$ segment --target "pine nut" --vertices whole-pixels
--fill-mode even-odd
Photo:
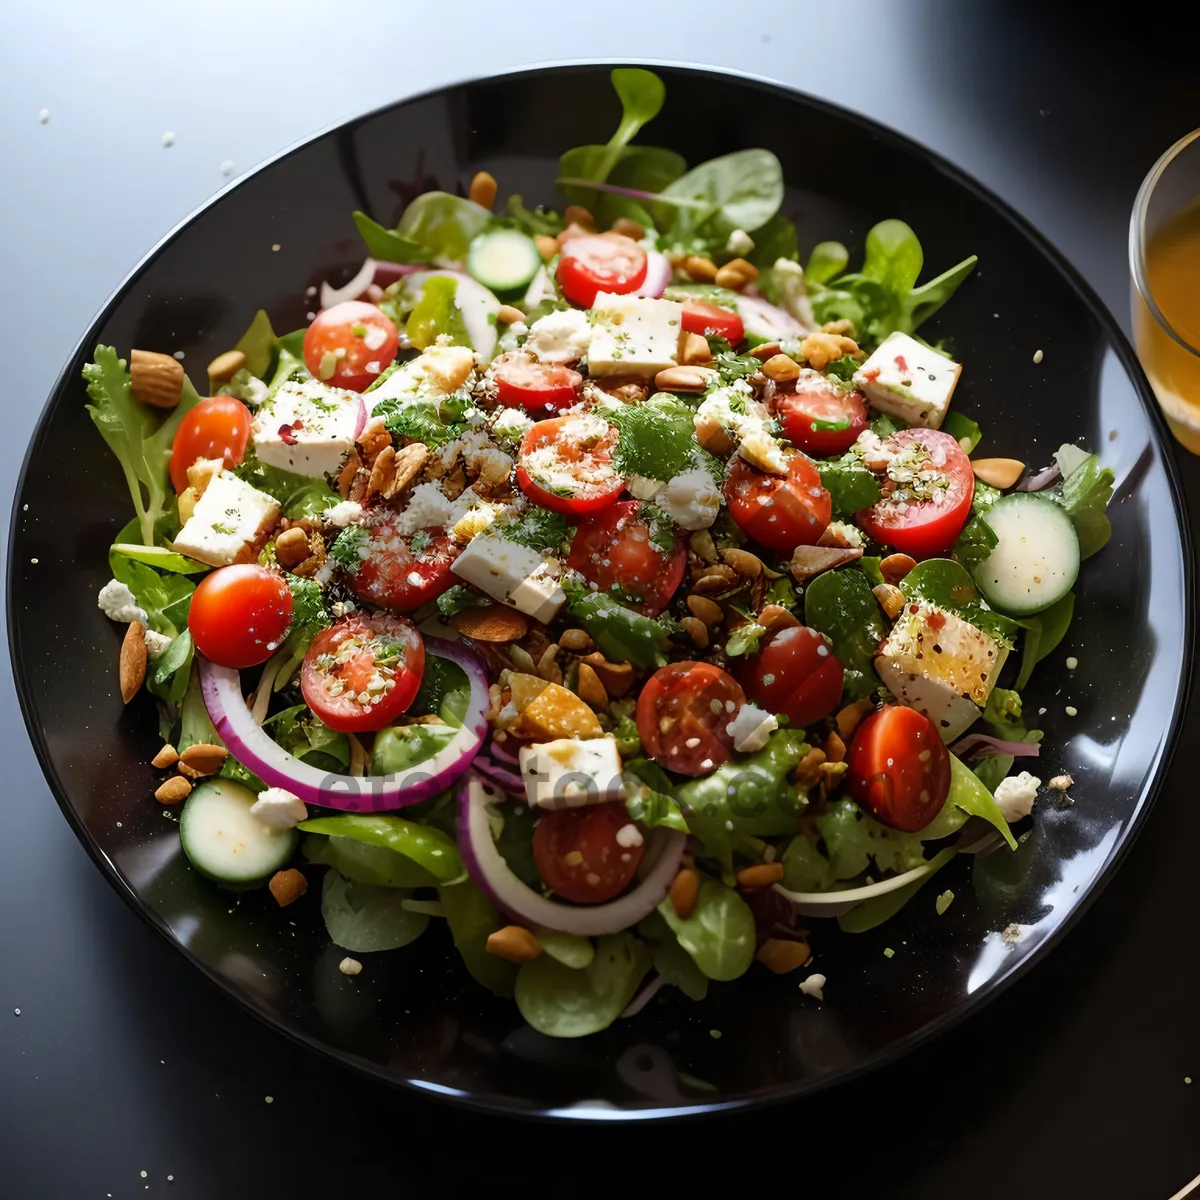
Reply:
[[[498,190],[497,180],[487,171],[479,171],[473,178],[469,190],[469,200],[490,210],[495,202]]]
[[[688,920],[695,908],[700,882],[698,873],[693,868],[683,868],[676,876],[671,885],[668,895],[676,915],[682,920]]]
[[[538,958],[542,952],[542,947],[534,935],[526,928],[515,925],[509,925],[495,931],[488,936],[486,943],[486,952],[513,963],[525,963]]]
[[[681,626],[698,648],[706,648],[709,643],[709,637],[706,625],[700,618],[693,616],[688,616],[681,619]]]
[[[193,787],[188,780],[177,775],[165,781],[153,794],[159,802],[166,805],[179,803],[186,799]]]
[[[764,941],[755,958],[775,974],[786,974],[802,966],[813,958],[808,942],[772,938]]]
[[[991,458],[972,461],[972,467],[976,478],[988,485],[1002,489],[1008,488],[1017,482],[1024,470],[1024,464],[1018,460],[1005,458]]]
[[[880,571],[885,583],[895,585],[917,566],[915,559],[906,554],[896,553],[887,556],[880,561]]]
[[[231,350],[223,353],[212,360],[207,366],[207,375],[211,384],[217,384],[229,382],[237,372],[246,367],[247,362],[246,355],[238,350]]]
[[[745,891],[758,890],[778,882],[782,879],[784,872],[783,864],[779,862],[772,862],[752,865],[743,869],[737,873],[737,880],[740,887]]]
[[[692,615],[709,626],[715,626],[723,620],[724,613],[720,605],[704,596],[700,595],[690,595],[687,599],[687,606]]]
[[[800,375],[800,369],[799,364],[785,354],[779,353],[769,358],[763,363],[762,372],[770,379],[777,383],[786,383],[795,381]]]
[[[500,306],[496,313],[497,321],[502,324],[509,325],[519,322],[523,322],[525,318],[525,314],[519,309],[514,306],[505,304]]]
[[[718,271],[716,264],[703,256],[689,256],[684,260],[682,265],[685,272],[694,280],[701,282],[713,282],[716,278]]]

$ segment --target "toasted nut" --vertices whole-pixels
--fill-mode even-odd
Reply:
[[[195,780],[201,778],[200,772],[181,761],[175,764],[178,772],[189,780]]]
[[[663,391],[690,392],[702,392],[707,388],[709,380],[716,372],[697,366],[686,365],[663,369],[655,377],[656,389]]]
[[[138,621],[133,621],[129,625],[122,643],[119,661],[119,684],[123,702],[127,704],[137,693],[145,679],[148,656],[145,640],[145,627]]]
[[[503,605],[495,605],[487,607],[466,609],[451,616],[451,623],[459,633],[474,640],[500,644],[517,641],[528,633],[529,623],[527,617],[517,610]]]
[[[578,673],[576,690],[579,697],[595,710],[606,707],[608,703],[608,696],[603,684],[593,667],[585,662],[581,662],[578,667]]]
[[[739,574],[751,578],[756,578],[763,572],[763,563],[757,556],[750,552],[739,548],[730,548],[723,551],[722,556],[725,563]]]
[[[229,753],[224,746],[207,743],[196,743],[180,753],[180,763],[201,776],[213,775],[220,770]]]
[[[168,779],[155,790],[155,797],[161,804],[176,804],[185,800],[192,790],[192,786],[188,780],[177,775]]]
[[[395,474],[389,487],[382,492],[386,499],[390,499],[410,483],[423,468],[429,456],[429,449],[424,443],[414,442],[397,450],[395,460]]]
[[[134,349],[130,354],[129,369],[132,395],[141,402],[154,407],[168,409],[176,407],[181,399],[184,380],[184,371],[181,364],[170,355]]]
[[[613,224],[611,228],[612,232],[621,234],[635,241],[641,241],[645,236],[645,230],[639,223],[627,217],[619,217]]]
[[[490,210],[495,202],[498,190],[497,180],[487,171],[478,171],[473,178],[468,193],[470,201]]]
[[[798,546],[794,552],[790,567],[792,575],[796,582],[803,584],[827,571],[844,565],[862,557],[862,549],[813,546]]]
[[[293,903],[306,893],[308,886],[307,880],[303,873],[296,868],[278,871],[270,880],[268,885],[269,891],[280,907],[285,907]]]
[[[199,491],[194,487],[189,486],[178,496],[178,511],[181,524],[186,524],[191,518],[199,498]]]
[[[690,332],[685,334],[683,347],[680,357],[680,362],[685,365],[691,365],[711,362],[713,357],[707,339],[700,334]]]
[[[591,212],[581,205],[573,204],[567,206],[563,213],[563,219],[567,227],[574,224],[595,230],[595,219]]]
[[[834,334],[842,334],[849,335],[853,329],[853,321],[847,318],[843,318],[824,323],[820,328],[822,332]]]
[[[542,947],[534,935],[526,928],[515,925],[509,925],[491,933],[486,940],[486,952],[512,963],[525,963],[538,958],[542,952]]]
[[[528,675],[537,676],[537,669],[536,664],[529,652],[522,647],[515,645],[509,647],[508,654],[511,661],[517,670]]]
[[[904,553],[894,553],[883,558],[880,563],[880,571],[886,584],[896,584],[908,574],[917,565],[915,559]]]
[[[344,498],[349,495],[357,472],[363,465],[362,461],[356,451],[351,451],[347,460],[337,478],[337,489],[340,495]]]
[[[767,631],[767,635],[771,636],[780,631],[787,628],[802,624],[797,617],[787,609],[779,605],[772,604],[764,607],[756,618],[757,623]]]
[[[763,942],[756,954],[756,959],[776,974],[786,974],[802,966],[813,958],[807,942],[771,938]]]
[[[838,732],[832,730],[827,738],[823,747],[827,762],[838,763],[845,761],[846,747],[844,741]]]
[[[504,304],[497,310],[496,317],[498,322],[505,325],[509,325],[525,321],[525,315],[520,309],[510,305]]]
[[[309,578],[315,575],[325,561],[326,556],[324,539],[321,533],[310,530],[308,537],[310,556],[293,568],[292,573],[300,577]]]
[[[279,534],[275,541],[275,553],[278,563],[287,570],[298,565],[309,557],[310,552],[307,535],[302,528],[292,527]]]
[[[579,629],[568,629],[559,637],[559,645],[567,651],[575,653],[586,653],[594,648],[594,642],[586,631]]]
[[[693,616],[710,626],[716,625],[722,621],[724,614],[720,605],[702,595],[690,595],[687,599],[687,607]]]
[[[700,256],[688,256],[682,263],[684,271],[694,280],[701,282],[712,282],[716,279],[718,272],[717,266],[710,259]]]
[[[723,574],[709,573],[696,580],[692,586],[694,594],[708,595],[730,590],[734,585],[733,581]]]
[[[719,286],[736,290],[757,280],[759,273],[757,267],[743,258],[735,258],[718,269],[714,281]]]
[[[718,557],[716,545],[709,530],[705,529],[693,532],[688,540],[689,549],[704,563],[715,563]]]
[[[694,869],[685,867],[678,872],[670,887],[668,895],[676,915],[682,920],[686,920],[691,916],[696,904],[700,882],[698,873]]]
[[[838,527],[841,523],[834,522],[823,531],[816,544],[823,547],[857,548],[856,543],[841,530],[846,526]]]
[[[582,661],[593,668],[603,684],[608,695],[619,698],[627,692],[633,681],[634,669],[632,663],[626,662],[613,663],[608,661],[597,651],[586,656]]]
[[[770,342],[755,347],[750,350],[749,354],[764,363],[776,356],[780,354],[781,350],[780,342]]]
[[[835,723],[839,734],[844,741],[849,740],[861,721],[874,709],[874,704],[868,699],[862,699],[844,707],[835,715]]]
[[[872,587],[873,594],[888,617],[894,620],[904,607],[905,599],[903,592],[895,585],[886,583]]]
[[[561,671],[557,668],[556,659],[561,648],[555,643],[551,643],[543,652],[537,662],[537,674],[543,678],[557,682],[554,677],[556,671],[561,679]]]
[[[763,363],[762,372],[770,379],[777,383],[787,383],[795,381],[800,375],[800,367],[797,362],[785,354],[780,353],[773,356]]]
[[[624,403],[639,403],[649,396],[649,385],[643,380],[630,379],[626,377],[601,377],[594,380],[589,380],[589,383]]]
[[[800,344],[800,354],[813,369],[822,370],[831,362],[845,356],[859,356],[861,352],[857,344],[853,339],[837,334],[818,331],[808,334]]]
[[[230,381],[237,372],[245,368],[247,364],[246,354],[239,350],[229,350],[219,355],[209,363],[206,370],[210,384],[218,384]]]
[[[361,456],[365,463],[372,464],[381,452],[392,445],[392,438],[386,427],[385,423],[382,419],[373,420],[367,424],[357,438],[357,443]]]
[[[817,747],[807,753],[794,769],[793,776],[796,783],[802,786],[814,786],[820,779],[821,775],[820,770],[821,766],[826,760],[825,752]]]
[[[734,449],[735,443],[725,431],[719,420],[710,414],[695,414],[694,422],[697,441],[702,448],[715,455],[720,456],[728,455]]]
[[[160,769],[166,769],[174,765],[178,761],[179,756],[178,752],[174,746],[168,743],[164,745],[151,761],[151,765]]]
[[[819,765],[819,770],[828,788],[834,788],[850,767],[846,761],[836,762],[827,761]]]
[[[544,263],[550,261],[558,252],[558,243],[556,238],[548,235],[538,234],[533,237],[539,253]]]
[[[707,627],[701,619],[689,615],[681,620],[681,626],[698,648],[706,648],[710,641]]]
[[[784,868],[782,862],[773,862],[752,865],[743,869],[737,873],[737,880],[740,887],[744,890],[757,890],[771,885],[780,881],[784,873]]]
[[[395,448],[389,445],[382,450],[376,457],[371,469],[368,487],[368,496],[376,494],[384,494],[386,489],[393,484],[396,474],[396,453]]]
[[[1024,471],[1024,464],[1018,460],[1005,458],[992,458],[988,459],[973,460],[971,464],[976,478],[984,483],[997,488],[1006,489],[1016,483]]]

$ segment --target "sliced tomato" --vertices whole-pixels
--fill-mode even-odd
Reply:
[[[553,810],[540,817],[533,832],[533,851],[535,863],[541,878],[554,893],[566,900],[582,904],[606,902],[619,895],[631,882],[644,852],[644,845],[640,839],[634,844],[623,844],[618,839],[619,832],[632,824],[624,805],[616,802]]]
[[[235,467],[243,461],[251,430],[252,418],[246,406],[234,397],[222,395],[201,400],[184,415],[174,438],[169,468],[172,483],[178,493],[188,488],[187,469],[199,460],[222,458],[226,467]]]
[[[779,631],[762,645],[758,653],[747,660],[740,674],[741,683],[752,702],[771,713],[785,715],[791,725],[808,727],[831,713],[839,704],[843,690],[844,668],[819,632],[806,626],[793,626]]]
[[[284,641],[293,612],[292,594],[279,571],[248,563],[221,567],[205,577],[197,586],[191,598],[188,615],[188,628],[196,648],[204,657],[221,666],[242,669],[265,662]]]
[[[745,338],[744,324],[740,315],[733,310],[716,304],[701,300],[689,300],[684,303],[682,318],[682,327],[685,331],[704,335],[715,334],[723,338],[734,347],[740,344]]]
[[[636,710],[636,723],[644,752],[666,769],[692,776],[705,775],[730,759],[733,751],[733,739],[728,732],[728,726],[746,699],[742,686],[727,672],[708,662],[682,661],[659,669],[646,683],[639,695]]]
[[[503,405],[522,408],[537,416],[553,416],[577,403],[583,380],[580,373],[563,365],[540,363],[520,351],[503,355],[493,361],[490,371],[496,385],[498,401]]]
[[[425,653],[422,638],[412,623],[403,618],[380,613],[372,614],[355,613],[342,619],[314,637],[301,667],[301,688],[305,702],[322,722],[340,732],[374,731],[385,727],[408,708],[419,690],[424,670]]]
[[[655,617],[666,608],[682,580],[686,565],[686,547],[681,533],[676,527],[671,531],[672,547],[665,551],[652,540],[653,529],[639,514],[641,506],[637,501],[620,501],[581,521],[572,542],[567,565],[606,593],[619,592],[633,600],[642,613]]]
[[[764,474],[740,458],[736,459],[727,476],[726,497],[730,512],[738,526],[753,540],[781,554],[790,554],[798,545],[815,545],[833,517],[830,494],[822,485],[816,468],[806,456],[798,452],[791,457],[787,477]]]
[[[306,367],[315,378],[334,386],[360,392],[377,378],[382,370],[391,364],[397,352],[400,337],[396,326],[377,306],[361,301],[347,301],[320,312],[305,332],[303,352]]]
[[[530,500],[553,511],[570,516],[580,516],[603,509],[613,502],[625,487],[626,479],[614,470],[611,452],[617,441],[617,430],[595,414],[582,414],[540,421],[528,430],[521,444],[516,472],[519,485]]]
[[[808,453],[821,456],[840,454],[849,448],[868,425],[866,404],[861,393],[856,390],[844,390],[818,372],[807,368],[802,371],[793,391],[776,393],[774,404],[785,436],[792,444]]]
[[[439,527],[433,527],[408,536],[397,531],[395,517],[373,526],[364,548],[367,556],[348,582],[357,596],[373,604],[403,612],[414,610],[434,599],[454,585],[455,579],[450,568],[458,553],[457,543]]]
[[[875,505],[856,514],[857,523],[872,539],[919,559],[944,553],[952,547],[969,516],[974,492],[974,475],[968,458],[955,438],[941,431],[914,428],[900,431],[884,441],[884,451],[893,459],[888,474],[901,474],[913,482],[888,480],[896,489]]]
[[[932,720],[914,709],[898,705],[887,705],[865,719],[855,732],[848,753],[847,783],[851,796],[879,822],[905,832],[916,832],[928,826],[941,811],[949,792],[951,775],[948,752]]]
[[[556,278],[566,298],[578,307],[591,308],[599,292],[626,294],[636,291],[645,280],[648,261],[647,254],[640,244],[621,234],[608,232],[603,234],[576,236],[563,244],[562,255],[556,271]]]

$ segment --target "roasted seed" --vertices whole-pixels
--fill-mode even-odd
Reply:
[[[724,614],[720,605],[702,595],[690,595],[687,599],[687,607],[693,616],[709,626],[714,626],[722,621]]]
[[[701,367],[685,365],[664,369],[655,376],[655,387],[661,391],[690,392],[703,392],[707,387],[710,379],[716,372]]]
[[[584,661],[578,664],[577,693],[582,700],[594,709],[607,707],[608,702],[608,696],[603,684],[593,667]]]
[[[708,646],[709,642],[708,630],[703,620],[697,617],[689,616],[682,618],[681,626],[698,648],[704,648]]]
[[[498,184],[494,177],[487,171],[478,171],[473,178],[469,190],[469,200],[490,210],[494,205],[498,190]]]
[[[155,797],[161,804],[175,804],[184,801],[192,790],[192,786],[187,779],[177,775],[168,779],[155,790]]]
[[[509,925],[491,933],[486,940],[486,952],[513,963],[525,963],[538,958],[542,952],[542,948],[536,937],[526,928],[515,925]]]
[[[701,256],[690,256],[685,258],[682,265],[685,272],[694,280],[701,282],[713,282],[716,278],[718,271],[717,265],[709,259]]]
[[[759,273],[758,269],[751,263],[743,258],[735,258],[718,269],[714,281],[719,286],[736,290],[757,280]]]
[[[280,907],[285,907],[293,903],[306,893],[308,887],[307,880],[303,873],[296,868],[278,871],[270,880],[268,885],[269,891]]]
[[[778,882],[782,879],[784,872],[783,864],[779,862],[757,864],[744,868],[737,873],[737,880],[740,887],[747,891],[757,890],[771,885]]]
[[[645,236],[645,230],[639,223],[627,217],[620,217],[612,224],[611,231],[628,237],[635,241],[641,241]]]
[[[559,637],[559,645],[567,651],[575,653],[585,653],[593,649],[594,643],[589,634],[581,629],[568,629]]]
[[[707,339],[700,334],[690,332],[685,334],[683,348],[679,358],[682,365],[693,365],[711,362],[713,357]]]
[[[211,775],[219,771],[228,757],[228,751],[224,746],[208,743],[196,743],[180,753],[180,764],[187,767],[199,776]]]
[[[145,678],[148,656],[145,640],[145,627],[138,621],[133,621],[129,625],[122,643],[119,661],[119,684],[123,702],[128,704],[140,689]]]
[[[985,484],[1002,489],[1008,488],[1017,482],[1024,470],[1024,463],[1018,460],[1005,458],[991,458],[971,461],[975,477]]]
[[[756,958],[775,974],[786,974],[802,966],[813,958],[807,942],[772,938],[764,941],[757,951]]]
[[[310,553],[308,539],[303,529],[293,527],[279,534],[275,541],[275,552],[278,563],[286,569],[293,568],[308,558]]]
[[[567,206],[563,213],[563,220],[568,227],[574,224],[591,229],[595,229],[595,219],[591,212],[581,205],[573,204]]]
[[[245,368],[247,364],[246,354],[239,350],[229,350],[219,355],[208,364],[206,371],[210,384],[219,384],[228,382],[241,370]]]
[[[519,322],[523,322],[525,318],[525,314],[519,309],[511,305],[504,304],[497,310],[496,317],[498,322],[505,325],[510,325]]]
[[[799,364],[787,355],[779,353],[766,360],[763,364],[762,369],[763,374],[776,383],[787,383],[792,382],[799,378],[800,372]]]
[[[543,652],[537,662],[537,674],[544,679],[549,679],[556,667],[556,659],[560,649],[558,643],[551,643]]]
[[[694,869],[685,867],[678,872],[671,885],[668,894],[675,913],[682,920],[688,920],[695,908],[699,887],[699,875]]]
[[[585,657],[582,661],[593,668],[603,684],[608,695],[619,698],[627,692],[633,681],[634,670],[631,662],[610,662],[597,652],[593,652]]]
[[[839,734],[843,741],[849,740],[860,723],[875,707],[869,699],[862,699],[844,707],[835,715],[835,723]]]
[[[787,609],[779,605],[770,604],[764,607],[759,613],[756,619],[757,623],[766,630],[768,635],[772,635],[780,630],[801,624],[798,618]]]
[[[901,553],[894,553],[883,558],[880,563],[880,571],[885,583],[894,585],[899,583],[917,564],[911,556]]]
[[[556,238],[548,235],[538,234],[533,237],[540,256],[544,262],[549,262],[558,252],[558,244]]]
[[[515,645],[509,647],[508,652],[509,657],[515,668],[523,673],[536,676],[538,674],[536,664],[529,652],[522,647]]]
[[[151,765],[159,769],[166,769],[174,765],[178,761],[179,756],[178,752],[174,746],[170,744],[165,744],[151,761]]]
[[[717,456],[723,456],[732,452],[735,444],[717,418],[709,413],[694,415],[694,424],[697,441],[702,448]]]
[[[770,342],[754,347],[749,351],[750,355],[764,363],[777,355],[781,353],[781,347],[779,342]]]
[[[723,559],[725,563],[739,574],[751,578],[756,578],[763,572],[763,563],[757,556],[750,552],[739,548],[730,548],[723,551]]]

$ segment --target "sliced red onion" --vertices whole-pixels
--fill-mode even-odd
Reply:
[[[657,973],[652,980],[644,986],[619,1015],[623,1019],[634,1017],[643,1010],[658,992],[667,982],[666,977]]]
[[[456,663],[468,677],[470,694],[463,724],[449,743],[433,757],[403,771],[388,775],[358,777],[322,771],[290,755],[256,724],[242,695],[239,673],[197,656],[205,706],[221,739],[237,760],[271,786],[284,788],[308,803],[342,811],[363,813],[393,810],[413,805],[448,788],[470,767],[487,733],[488,684],[483,668],[476,654],[462,645],[428,637],[425,641],[427,652]]]
[[[649,250],[647,254],[647,270],[645,280],[634,294],[640,297],[659,298],[673,279],[673,269],[666,256],[657,251]]]
[[[390,262],[376,261],[374,265],[374,271],[373,282],[381,288],[386,288],[400,279],[417,272],[432,269],[429,264],[403,264]]]
[[[528,926],[587,936],[599,936],[628,929],[651,913],[666,895],[679,867],[687,836],[680,831],[661,829],[649,831],[646,851],[660,851],[644,878],[629,892],[607,903],[595,905],[574,905],[549,899],[528,887],[512,871],[497,848],[488,822],[487,805],[501,800],[471,771],[459,784],[458,844],[467,870],[495,907]]]
[[[1019,481],[1012,490],[1019,492],[1038,492],[1052,486],[1062,478],[1061,469],[1055,464],[1050,467],[1046,468],[1035,474]]]
[[[485,754],[479,754],[473,761],[473,769],[491,783],[513,798],[525,798],[526,788],[519,774],[496,763]]]
[[[320,304],[322,309],[330,308],[338,304],[359,299],[375,279],[376,267],[375,259],[367,257],[358,271],[352,279],[340,288],[334,288],[326,280],[320,284]]]
[[[360,393],[357,397],[358,404],[357,409],[356,422],[354,432],[354,437],[356,441],[361,434],[366,424],[367,418],[367,406],[363,397]]]
[[[738,298],[737,309],[742,318],[753,318],[759,327],[769,329],[774,340],[781,341],[804,337],[808,332],[807,328],[787,311],[760,298],[748,295],[743,292]]]
[[[504,766],[512,768],[519,768],[519,758],[517,752],[509,747],[509,738],[502,742],[493,737],[487,751],[494,760]]]
[[[979,757],[989,757],[997,755],[1009,755],[1013,757],[1036,757],[1040,755],[1040,743],[1008,741],[984,734],[967,734],[951,747],[951,751],[961,759],[974,753]]]

